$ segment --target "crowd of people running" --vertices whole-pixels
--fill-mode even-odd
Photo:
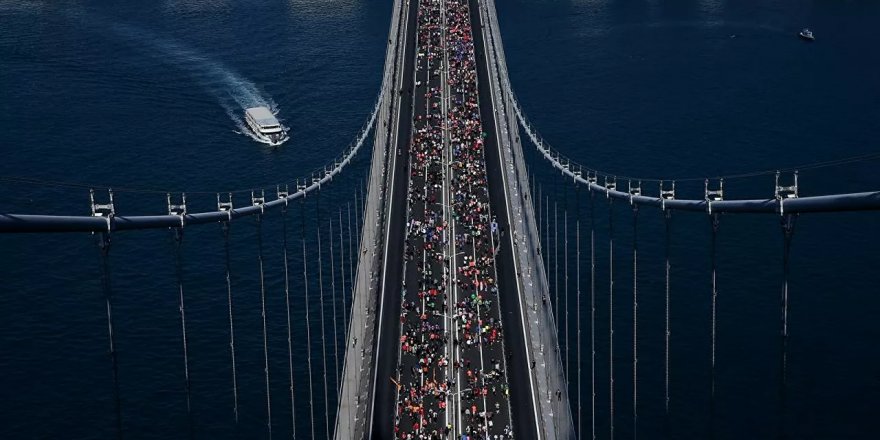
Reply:
[[[485,135],[481,122],[477,83],[477,67],[468,0],[418,0],[416,71],[408,196],[408,216],[401,314],[400,361],[395,382],[398,392],[395,434],[398,439],[511,439],[513,435],[510,425],[509,397],[495,266],[496,243],[501,233],[492,216],[489,202],[484,147]]]

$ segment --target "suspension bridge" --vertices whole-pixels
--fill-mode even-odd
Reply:
[[[381,91],[364,127],[334,161],[308,175],[269,187],[207,193],[88,188],[84,214],[0,214],[0,233],[90,233],[96,237],[108,342],[117,436],[126,431],[121,381],[131,380],[118,361],[128,348],[117,344],[118,321],[113,311],[117,295],[112,262],[117,236],[151,229],[170,230],[180,330],[182,396],[190,429],[195,422],[193,362],[188,343],[194,324],[187,319],[186,231],[220,226],[215,238],[223,242],[223,278],[216,287],[223,293],[225,314],[216,317],[225,332],[229,396],[213,405],[227,407],[231,423],[238,424],[243,412],[242,382],[242,342],[237,331],[245,319],[237,307],[241,297],[231,239],[238,230],[248,229],[248,245],[257,255],[260,339],[245,339],[260,346],[260,368],[261,420],[267,437],[336,438],[607,438],[664,435],[639,427],[648,398],[669,418],[674,366],[672,256],[674,216],[704,216],[709,231],[707,284],[708,322],[708,336],[705,362],[711,437],[717,406],[718,345],[719,263],[720,222],[726,213],[777,218],[783,243],[779,287],[779,406],[784,419],[788,386],[790,260],[796,220],[804,214],[880,210],[880,191],[804,195],[796,168],[722,177],[675,179],[641,178],[603,172],[564,155],[541,136],[517,101],[508,73],[494,0],[394,0]],[[649,346],[640,328],[640,301],[647,293],[662,300],[664,334]],[[152,215],[129,215],[117,209],[120,197],[162,196],[166,203]],[[772,178],[763,198],[731,198],[731,184],[746,178]],[[651,210],[663,221],[659,240],[640,236],[639,225]],[[662,397],[642,395],[638,383],[645,375],[662,376]],[[660,247],[663,271],[644,270],[651,262],[639,245]],[[366,156],[369,164],[363,180],[348,178],[357,155]],[[645,351],[662,358],[660,371],[647,371],[638,364]],[[282,313],[266,309],[280,292],[284,297]],[[273,326],[283,326],[287,339],[273,342]],[[281,267],[270,267],[264,254],[277,253]],[[352,198],[321,197],[329,188]],[[874,156],[811,165],[833,166]]]

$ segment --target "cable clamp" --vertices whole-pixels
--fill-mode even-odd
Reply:
[[[91,212],[93,217],[101,217],[106,219],[108,234],[111,230],[112,219],[115,215],[115,207],[112,189],[108,189],[108,203],[100,203],[96,202],[94,190],[90,188],[90,195]]]
[[[185,193],[181,193],[181,197],[178,203],[173,202],[171,193],[166,193],[166,199],[167,203],[168,215],[175,216],[179,216],[180,222],[180,227],[183,228],[185,224],[185,217],[187,213],[186,202],[186,197]]]
[[[614,176],[605,176],[604,181],[604,185],[606,192],[606,197],[610,199],[610,192],[616,190],[616,177]]]
[[[596,185],[597,183],[597,173],[596,171],[588,170],[587,175],[587,179],[588,185]]]
[[[707,208],[710,215],[712,214],[712,202],[721,201],[723,200],[723,185],[724,179],[720,177],[719,182],[717,189],[710,189],[709,184],[710,184],[709,179],[705,179],[704,184],[704,199],[707,203]]]
[[[284,200],[285,208],[288,204],[288,198],[290,194],[289,192],[288,185],[286,184],[284,185],[277,185],[276,188],[277,197],[278,199],[282,199]]]
[[[662,179],[659,183],[660,189],[661,206],[664,211],[666,210],[665,203],[668,200],[675,200],[675,183],[674,179],[671,183],[671,186],[667,187]]]
[[[634,197],[641,196],[641,181],[638,181],[635,187],[632,180],[628,180],[628,190],[630,202],[632,206],[634,203]]]
[[[780,177],[781,173],[777,170],[775,177],[775,198],[778,202],[780,215],[784,215],[784,209],[783,204],[784,200],[798,197],[798,171],[794,171],[793,176],[793,180],[791,185],[780,185]]]
[[[234,208],[233,205],[232,193],[227,193],[227,197],[224,201],[221,198],[220,192],[217,195],[217,201],[218,211],[226,212],[228,216],[228,221],[231,221],[232,217],[232,212]]]
[[[259,206],[260,208],[261,214],[264,213],[265,197],[265,192],[261,189],[258,197],[255,191],[251,191],[252,206]]]

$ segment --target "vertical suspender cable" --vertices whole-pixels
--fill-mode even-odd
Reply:
[[[364,187],[364,183],[361,182],[360,190],[361,194],[360,202],[361,204],[359,208],[360,214],[360,222],[362,229],[365,224],[367,218],[367,214],[366,210],[367,202],[366,191]]]
[[[296,421],[295,388],[292,355],[292,330],[290,308],[289,274],[288,261],[287,228],[287,217],[288,205],[286,201],[281,207],[282,221],[282,226],[284,278],[285,301],[286,307],[288,352],[291,410],[292,438],[296,439]]]
[[[237,424],[239,418],[238,407],[237,377],[234,339],[234,325],[233,302],[231,283],[231,272],[230,255],[229,236],[230,222],[226,221],[221,224],[224,237],[225,263],[225,273],[227,290],[228,304],[229,329],[230,341],[230,347],[232,370],[232,374],[234,414],[235,420]]]
[[[559,236],[558,232],[558,202],[554,200],[554,232],[553,230],[554,238],[553,267],[554,267],[554,297],[553,297],[555,309],[553,317],[556,325],[557,339],[557,350],[558,348],[558,339],[560,335],[559,320],[559,286],[558,282],[559,278],[559,272],[558,268],[559,262],[559,244],[558,240]]]
[[[543,194],[543,184],[539,184],[538,190],[540,194],[538,231],[539,233],[539,240],[541,243],[542,257],[544,261],[545,274],[549,269],[549,250],[550,244],[546,224],[545,224],[547,217],[545,211],[547,208],[547,201]]]
[[[582,438],[582,392],[581,369],[581,304],[580,271],[581,267],[580,258],[580,226],[581,214],[580,185],[576,185],[577,212],[576,231],[576,334],[576,347],[577,353],[576,357],[577,369],[577,413],[578,423],[577,434],[579,440]]]
[[[564,212],[564,251],[565,255],[564,262],[564,279],[565,283],[564,296],[565,303],[563,307],[564,309],[564,318],[565,354],[565,371],[566,385],[569,385],[570,367],[569,334],[568,329],[569,325],[569,312],[568,308],[569,302],[568,296],[569,280],[568,243],[569,239],[568,232],[568,227],[567,206]]]
[[[308,371],[309,393],[309,406],[311,438],[315,439],[314,404],[312,374],[312,355],[310,319],[308,271],[305,232],[306,228],[305,211],[305,204],[304,199],[301,199],[301,220],[302,230],[301,239],[303,254],[303,283],[305,307],[305,318],[307,342],[306,347]]]
[[[547,263],[545,267],[546,268],[548,284],[548,296],[550,295],[549,288],[550,273],[551,254],[549,251],[551,243],[550,239],[549,208],[549,196],[546,196],[544,200],[545,216],[544,214],[545,228],[544,227],[545,232],[547,252]]]
[[[671,437],[670,402],[670,341],[671,337],[670,320],[670,305],[671,301],[670,292],[670,271],[671,267],[670,262],[671,230],[671,210],[664,210],[664,216],[665,238],[665,328],[665,378],[664,382],[665,392],[665,411],[666,419],[667,437]]]
[[[338,349],[338,343],[339,339],[338,334],[337,304],[336,289],[335,266],[333,222],[332,216],[328,215],[329,227],[329,248],[330,252],[331,286],[331,298],[332,302],[331,313],[332,313],[331,324],[333,328],[334,344],[333,342],[334,352],[334,360],[335,382],[338,400],[338,391],[340,384],[340,375]]]
[[[352,236],[351,221],[351,206],[350,202],[347,202],[347,223],[348,235],[347,233],[348,241],[348,253],[349,275],[349,283],[352,307],[354,303],[354,281],[355,273],[353,267],[353,253],[352,244],[354,240]],[[352,314],[354,313],[352,310]]]
[[[544,237],[542,233],[544,228],[543,221],[543,204],[542,185],[538,184],[538,229],[539,241],[541,242],[541,246],[542,258],[545,262],[544,267],[547,268],[549,264],[546,259],[548,254],[547,250],[548,244],[544,240],[540,240]]]
[[[710,436],[714,438],[715,399],[715,391],[716,373],[715,369],[716,363],[716,333],[717,323],[716,319],[717,301],[717,278],[716,274],[717,264],[717,238],[720,219],[718,213],[713,213],[710,218],[712,231],[711,238],[711,278],[712,286],[711,309],[711,351],[710,374]]]
[[[590,314],[591,358],[591,436],[592,440],[596,440],[596,357],[596,343],[595,332],[596,314],[595,289],[596,285],[595,278],[596,267],[595,262],[595,192],[590,186],[590,267],[590,281],[591,285],[590,306],[591,309]]]
[[[535,176],[529,172],[529,178],[531,186],[531,191],[530,193],[532,209],[533,213],[537,208],[537,201],[535,197],[537,193],[536,182]]]
[[[343,243],[344,245],[342,221],[342,211],[340,205],[338,213],[338,229],[339,233],[338,237],[339,243],[339,256],[341,287],[340,291],[341,293],[342,307],[344,331],[343,334],[343,341],[347,341],[347,332],[349,327],[345,283],[345,265],[344,261],[345,257]]]
[[[183,353],[185,380],[185,394],[190,434],[191,438],[193,434],[191,400],[191,386],[189,373],[188,354],[187,337],[185,313],[185,308],[182,267],[182,246],[183,232],[182,228],[174,228],[172,231],[175,251],[176,269],[176,277],[178,286],[179,300],[179,311],[181,320],[182,338]]]
[[[613,335],[614,331],[613,324],[613,290],[614,286],[613,269],[613,252],[614,248],[613,223],[613,199],[608,198],[609,222],[608,226],[609,234],[609,403],[610,439],[613,440],[614,436],[614,366]]]
[[[264,365],[264,369],[266,388],[267,418],[267,424],[268,436],[270,440],[272,437],[271,398],[269,373],[268,350],[266,315],[265,284],[264,275],[262,231],[262,213],[255,216],[257,228],[258,258],[260,283],[261,305],[261,313],[263,333]]]
[[[353,308],[354,302],[353,291],[354,275],[351,269],[352,253],[351,248],[350,210],[349,208],[348,241],[349,278],[350,277],[349,287],[352,291],[351,303],[352,313],[348,315],[348,307],[345,302],[347,293],[345,286],[345,273],[344,271],[345,265],[343,249],[343,235],[342,212],[340,205],[339,212],[340,250],[340,262],[343,272],[342,276],[343,284],[342,294],[343,304],[343,312],[345,316],[349,316],[352,322],[345,318],[347,331],[345,340],[346,348],[349,338],[349,333],[352,329],[352,325],[354,312]],[[351,390],[351,386],[347,387],[348,393],[347,397],[348,402],[352,402]],[[350,422],[353,427],[354,421],[353,411],[349,411]]]
[[[563,308],[564,314],[564,318],[563,323],[565,343],[564,348],[565,353],[564,362],[564,366],[566,385],[567,387],[569,383],[570,371],[569,330],[569,312],[568,308],[569,302],[569,265],[568,256],[569,252],[568,245],[569,238],[568,231],[568,219],[567,215],[568,203],[568,185],[563,182],[563,215],[564,225],[563,229],[564,249],[564,257],[563,261],[564,267],[564,284],[563,295],[564,303],[559,306]]]
[[[113,327],[112,307],[113,299],[111,283],[109,259],[110,241],[110,232],[102,232],[98,241],[98,245],[101,252],[102,280],[102,289],[104,294],[106,307],[108,328],[109,350],[112,365],[114,402],[116,417],[116,423],[117,437],[119,440],[123,439],[122,421],[121,402],[119,382],[118,363],[117,353],[115,349],[115,341],[113,331]]]
[[[638,205],[633,205],[633,247],[632,251],[633,263],[633,356],[633,439],[637,438],[638,428],[638,339],[638,330],[638,276],[637,264],[638,262],[638,214],[639,210]]]
[[[360,255],[360,241],[359,226],[360,222],[359,217],[359,190],[354,191],[354,209],[355,231],[355,240],[356,246],[355,246],[358,250],[357,254]]]
[[[782,219],[782,226],[784,243],[783,262],[783,278],[781,296],[781,301],[780,366],[780,378],[779,393],[780,397],[779,418],[779,437],[783,439],[787,437],[785,420],[787,400],[787,372],[788,338],[789,290],[790,264],[790,250],[793,237],[795,222],[796,217],[791,214],[785,214]]]
[[[315,213],[317,237],[318,257],[319,306],[321,325],[321,338],[322,348],[323,370],[324,400],[325,413],[326,435],[330,436],[329,421],[329,406],[327,376],[327,357],[325,325],[324,304],[323,273],[322,242],[319,217],[320,219],[320,191],[316,197]]]

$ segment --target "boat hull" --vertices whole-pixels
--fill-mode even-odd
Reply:
[[[283,143],[288,140],[288,136],[286,131],[271,135],[265,134],[260,131],[259,127],[254,124],[249,118],[245,118],[245,121],[248,127],[254,136],[260,140],[273,146],[277,146]]]

